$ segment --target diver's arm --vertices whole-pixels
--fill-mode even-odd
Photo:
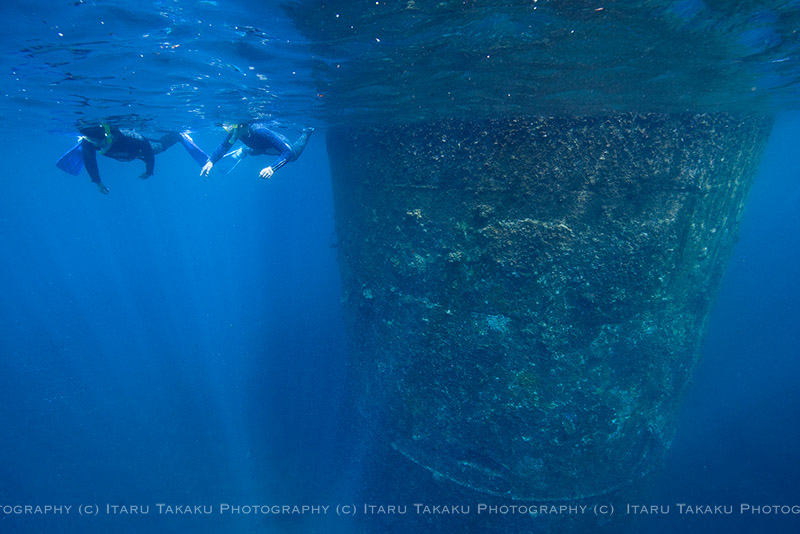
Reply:
[[[202,176],[208,176],[214,164],[222,158],[231,148],[235,143],[238,137],[237,132],[238,129],[235,128],[230,131],[222,142],[211,155],[203,167],[200,174]]]
[[[93,183],[95,183],[99,191],[104,194],[108,194],[109,192],[108,188],[103,184],[100,178],[96,155],[97,151],[94,145],[86,140],[84,140],[81,148],[84,165]]]
[[[235,143],[237,138],[237,129],[233,129],[220,144],[212,154],[209,159],[212,163],[215,163],[225,155]]]
[[[81,148],[84,165],[92,181],[96,183],[101,182],[96,156],[96,149],[92,143],[84,139]]]
[[[145,173],[139,176],[143,179],[146,179],[153,175],[154,171],[154,153],[152,147],[149,142],[146,141],[145,140],[141,150],[142,156],[146,166]]]
[[[102,193],[106,194],[109,192],[105,185],[101,181],[98,168],[96,154],[96,149],[94,145],[88,141],[84,139],[82,143],[81,150],[84,165],[93,183],[97,184],[98,190]]]
[[[280,168],[290,161],[292,161],[292,148],[287,139],[283,136],[275,132],[263,125],[251,125],[250,130],[251,136],[259,137],[259,144],[263,146],[268,146],[279,152],[279,156],[269,167],[265,167],[259,174],[260,178],[268,179]]]
[[[272,165],[261,170],[259,174],[260,177],[266,179],[270,178],[274,173],[276,171],[287,163],[291,160],[292,154],[291,150],[286,150],[280,154],[278,158],[272,163]]]

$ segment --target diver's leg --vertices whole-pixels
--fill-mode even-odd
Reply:
[[[156,141],[149,141],[155,155],[156,154],[163,152],[175,144],[180,142],[196,162],[203,166],[209,159],[207,154],[195,144],[189,135],[184,133],[169,132]]]
[[[297,160],[302,153],[314,128],[305,128],[301,136],[292,146],[292,160]]]
[[[158,154],[166,150],[176,143],[182,141],[180,133],[171,132],[166,134],[156,141],[150,141],[151,146],[154,154]]]
[[[180,140],[184,147],[190,155],[199,165],[203,166],[209,160],[209,156],[198,146],[194,142],[188,133],[181,133],[179,136]]]

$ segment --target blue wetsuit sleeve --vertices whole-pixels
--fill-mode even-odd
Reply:
[[[235,142],[234,135],[237,131],[235,129],[228,133],[225,139],[216,149],[212,154],[209,159],[212,163],[216,163],[220,159],[228,152]]]
[[[276,171],[287,163],[291,160],[292,154],[291,150],[288,150],[281,153],[277,159],[273,162],[271,166],[274,172]]]
[[[94,145],[88,141],[84,140],[81,148],[84,165],[93,183],[101,183],[96,155],[96,149]]]
[[[292,147],[284,137],[269,129],[260,125],[253,125],[250,129],[250,135],[259,138],[259,144],[265,147],[271,147],[279,151],[279,156],[271,165],[273,171],[276,171],[287,163],[293,160],[293,156]]]

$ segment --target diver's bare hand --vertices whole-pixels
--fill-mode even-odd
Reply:
[[[206,164],[202,167],[200,175],[202,177],[208,177],[211,170],[214,164],[209,160]]]
[[[274,171],[271,166],[265,168],[260,171],[259,176],[264,179],[268,179],[273,175]]]
[[[149,178],[153,174],[145,172],[139,176],[140,179],[145,180]]]
[[[96,182],[97,187],[99,192],[103,194],[107,194],[109,193],[109,189],[101,182]]]

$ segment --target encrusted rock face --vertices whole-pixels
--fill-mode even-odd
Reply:
[[[595,495],[624,485],[657,467],[673,435],[680,396],[695,364],[708,312],[733,244],[740,215],[771,125],[768,119],[721,114],[701,115],[622,114],[609,116],[442,122],[380,128],[336,129],[328,135],[345,297],[345,315],[351,341],[353,383],[360,410],[368,420],[383,421],[387,439],[398,452],[437,474],[479,491],[520,499],[553,500]]]

